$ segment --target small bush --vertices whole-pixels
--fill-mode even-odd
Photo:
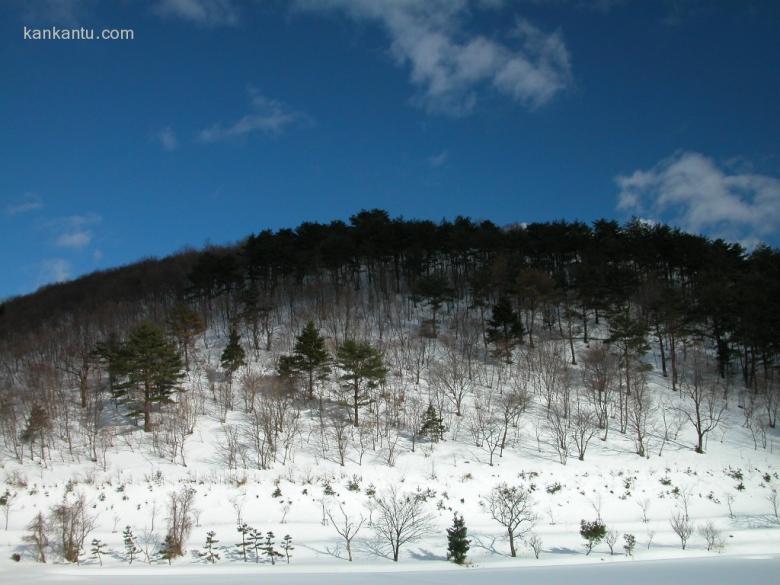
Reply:
[[[586,556],[589,555],[593,548],[603,540],[607,533],[606,527],[604,523],[598,519],[591,522],[581,520],[580,534],[585,541]]]

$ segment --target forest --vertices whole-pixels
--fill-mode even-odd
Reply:
[[[48,470],[85,466],[108,475],[124,450],[189,473],[208,468],[231,476],[226,482],[240,489],[252,469],[261,484],[277,473],[274,494],[286,516],[293,502],[283,503],[279,472],[291,483],[308,483],[291,472],[302,453],[351,471],[344,488],[372,497],[374,518],[322,499],[322,525],[334,527],[351,562],[353,537],[368,524],[396,562],[402,547],[429,534],[430,512],[422,509],[427,497],[404,498],[399,485],[367,485],[357,474],[368,463],[393,468],[404,455],[425,452],[423,466],[436,466],[438,444],[469,445],[490,470],[522,446],[550,454],[557,466],[584,460],[602,442],[641,461],[662,456],[666,448],[684,449],[705,460],[730,427],[737,427],[755,451],[772,449],[780,397],[780,251],[764,245],[749,251],[738,245],[643,221],[549,222],[501,226],[462,217],[436,222],[395,218],[376,208],[327,224],[306,222],[293,229],[263,230],[231,245],[189,249],[48,286],[0,304],[0,430],[3,467],[6,472],[6,503],[29,483],[19,475],[31,465]],[[65,561],[78,561],[94,524],[84,497],[66,489],[62,502],[22,523],[40,561],[51,545]],[[502,529],[512,558],[524,543],[538,556],[543,549],[528,484],[500,483],[489,489],[479,505]],[[153,547],[166,562],[185,554],[196,488],[175,489],[167,500],[168,526]],[[242,560],[282,554],[246,523],[235,504]],[[603,526],[600,495],[595,518],[578,526],[587,552],[603,540],[612,552],[617,536]],[[685,546],[693,530],[687,506],[692,493],[678,491],[669,526]],[[332,492],[337,476],[313,478],[311,469],[300,473]],[[713,525],[699,529],[710,550],[720,533]],[[212,530],[202,558],[219,560]],[[409,514],[409,533],[394,531],[400,515]],[[200,452],[207,443],[215,455],[205,464]],[[467,534],[456,513],[453,533]],[[636,537],[626,532],[624,546],[634,549]],[[551,482],[546,491],[550,498],[562,487]]]

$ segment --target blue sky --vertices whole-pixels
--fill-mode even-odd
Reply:
[[[465,215],[497,222],[643,217],[751,245],[759,241],[780,244],[780,5],[776,2],[581,0],[387,0],[152,0],[11,0],[0,7],[0,298],[25,293],[43,284],[150,256],[161,256],[190,245],[231,242],[264,228],[291,227],[305,220],[343,219],[362,208],[380,207],[405,217],[438,219]],[[133,41],[24,40],[23,28],[132,28]]]

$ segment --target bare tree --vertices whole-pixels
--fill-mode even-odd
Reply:
[[[336,531],[344,540],[348,557],[348,561],[352,562],[352,551],[351,547],[352,541],[361,529],[365,521],[364,517],[361,514],[359,521],[356,521],[348,515],[340,503],[339,508],[341,519],[336,519],[329,508],[326,512],[328,519]]]
[[[511,557],[516,557],[516,550],[515,539],[522,538],[531,531],[537,518],[533,511],[530,493],[524,486],[510,486],[505,483],[501,483],[493,488],[485,498],[489,510],[492,518],[505,528],[509,540]]]
[[[688,403],[682,411],[695,430],[697,436],[696,453],[704,453],[704,438],[719,425],[726,407],[726,403],[716,378],[707,376],[705,369],[706,357],[702,350],[696,349],[689,354],[691,362],[680,385],[682,395],[686,398]]]
[[[531,548],[533,552],[536,559],[539,559],[541,552],[542,552],[543,542],[542,538],[537,534],[531,534],[528,538],[528,544]]]
[[[707,551],[715,550],[718,551],[723,550],[724,544],[720,530],[716,527],[714,523],[710,520],[699,527],[699,533],[705,541],[707,546]]]
[[[617,361],[614,355],[610,353],[608,347],[603,344],[594,345],[580,354],[581,372],[582,378],[589,400],[594,406],[598,423],[598,427],[604,431],[602,440],[606,440],[609,428],[609,413],[612,391],[615,385],[615,379],[618,374]]]
[[[473,386],[469,373],[467,365],[455,347],[446,344],[444,359],[433,362],[429,369],[429,384],[442,393],[450,400],[455,408],[455,416],[462,416],[463,401],[472,390]]]
[[[577,398],[571,418],[571,422],[569,426],[571,437],[576,447],[579,461],[584,461],[585,453],[590,442],[597,433],[598,429],[597,417],[587,402]]]
[[[610,551],[610,555],[614,555],[614,546],[617,541],[618,537],[618,532],[615,530],[608,530],[604,538],[604,540],[608,546]]]
[[[62,557],[69,562],[78,562],[79,556],[83,549],[84,543],[89,533],[94,529],[96,522],[96,517],[90,513],[86,498],[82,492],[69,501],[66,493],[61,503],[55,505],[51,508],[47,525],[54,535]]]
[[[401,494],[396,486],[391,486],[389,490],[385,495],[376,498],[376,511],[378,516],[374,518],[373,525],[378,537],[384,541],[391,549],[394,562],[398,561],[400,548],[405,544],[418,540],[430,532],[433,519],[431,515],[425,511],[423,501],[414,494]]]
[[[47,525],[42,513],[38,512],[27,526],[30,534],[23,536],[23,541],[30,543],[34,546],[37,562],[46,563],[46,558],[45,553],[49,543],[47,532]]]
[[[352,422],[343,416],[341,412],[337,412],[329,417],[329,423],[328,427],[330,436],[335,444],[339,463],[342,467],[345,465],[346,457],[352,437]]]
[[[627,397],[628,408],[627,412],[628,426],[633,435],[636,452],[640,457],[645,457],[647,449],[649,416],[653,408],[653,401],[651,393],[648,387],[645,372],[641,370],[635,370],[631,373],[633,393]]]
[[[195,490],[189,487],[186,487],[181,490],[170,493],[168,503],[168,536],[170,540],[173,556],[182,556],[184,544],[189,534],[193,524],[193,512],[195,497]]]
[[[685,511],[677,510],[670,520],[670,524],[675,534],[680,538],[682,550],[685,550],[687,542],[693,531],[693,525],[691,522],[689,517]]]
[[[547,418],[548,423],[545,433],[549,443],[554,449],[558,455],[561,464],[566,465],[569,453],[570,426],[571,420],[563,415],[564,409],[556,404],[553,404],[549,410]]]

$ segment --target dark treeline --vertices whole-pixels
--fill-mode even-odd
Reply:
[[[380,297],[417,292],[429,300],[438,293],[443,301],[467,300],[474,307],[487,307],[504,298],[526,317],[526,333],[532,337],[537,315],[556,320],[558,312],[579,316],[581,336],[587,341],[589,322],[608,312],[621,311],[643,321],[660,344],[674,344],[675,334],[695,334],[712,339],[722,376],[736,363],[748,387],[759,369],[767,370],[774,364],[780,342],[780,252],[763,246],[748,254],[738,245],[685,233],[667,226],[632,221],[622,226],[613,221],[532,223],[526,226],[501,228],[488,221],[476,223],[465,217],[443,222],[391,219],[384,210],[371,210],[352,215],[350,222],[304,223],[295,229],[267,230],[251,236],[238,245],[183,252],[161,260],[152,259],[44,288],[34,294],[8,300],[0,309],[0,340],[2,351],[20,357],[50,344],[79,346],[78,331],[93,339],[121,333],[140,319],[162,320],[173,305],[184,301],[196,305],[205,320],[226,322],[241,317],[251,323],[256,345],[276,304],[283,302],[292,305],[300,297],[309,297],[322,314],[330,294],[363,288]],[[64,337],[53,332],[68,331]]]

